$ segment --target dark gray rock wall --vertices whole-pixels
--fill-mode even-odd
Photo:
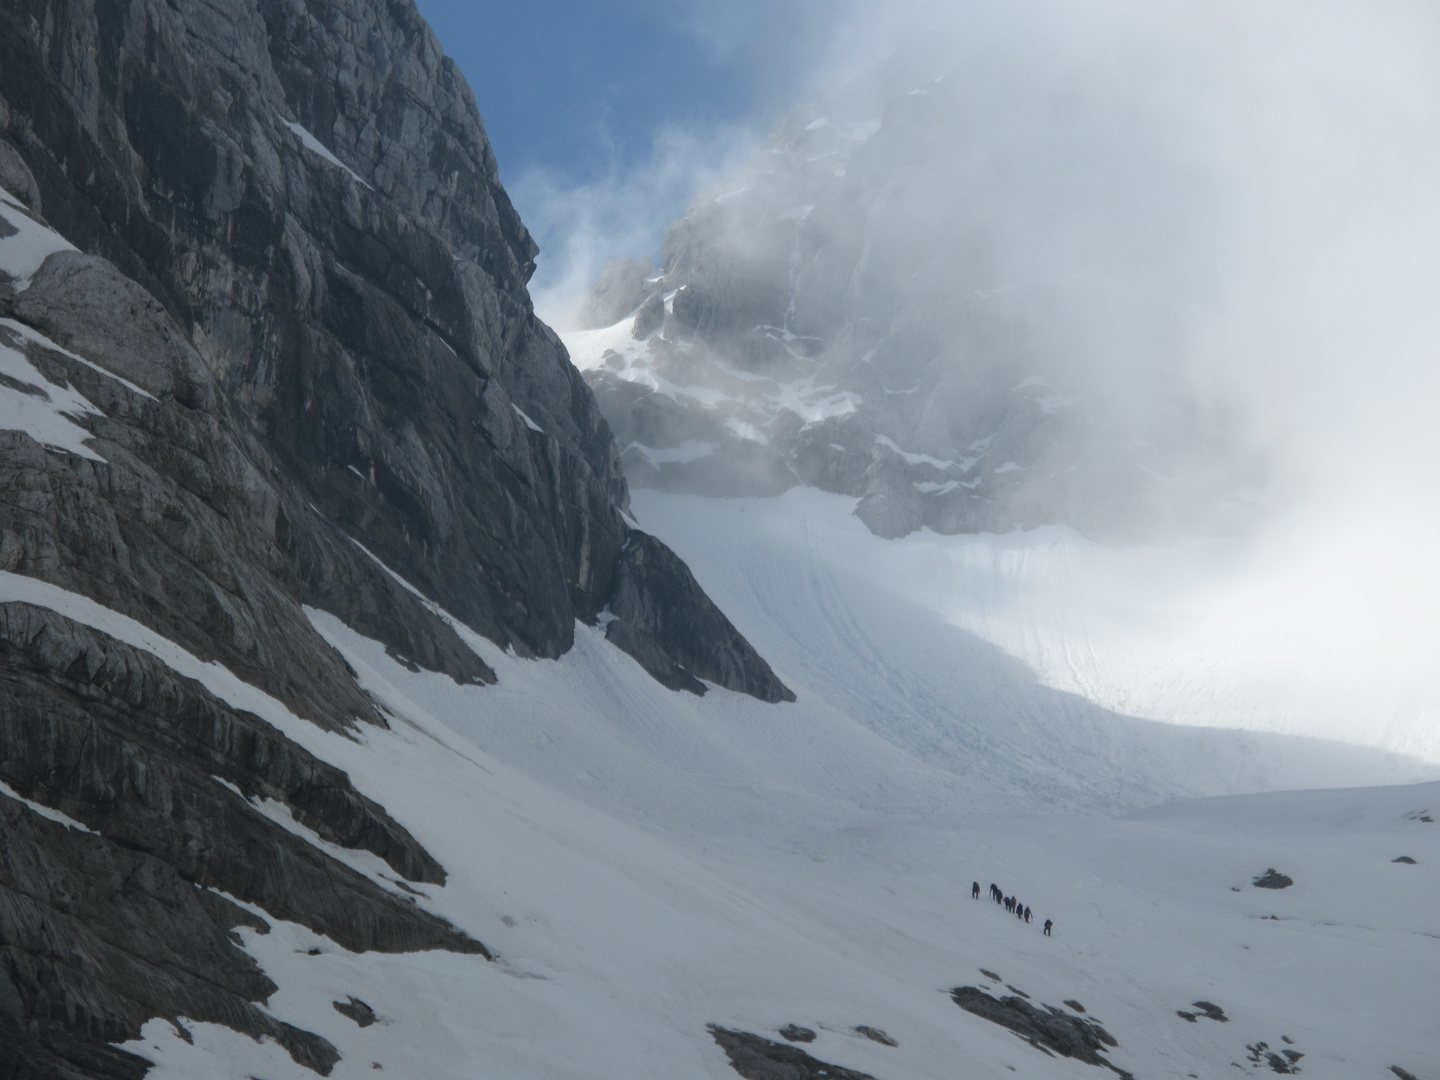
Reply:
[[[68,385],[96,408],[70,420],[87,433],[92,458],[45,447],[24,431],[0,430],[0,571],[41,579],[123,614],[272,695],[301,717],[339,734],[386,719],[305,615],[305,604],[333,613],[407,664],[482,684],[496,675],[385,566],[497,644],[528,656],[557,657],[633,577],[626,485],[608,427],[557,337],[535,317],[526,288],[537,250],[508,200],[470,90],[407,0],[17,0],[0,6],[0,185],[79,250],[52,254],[26,284],[0,274],[0,345],[25,355],[41,383],[0,382],[0,392],[48,399]],[[248,916],[215,889],[360,951],[440,948],[488,955],[483,945],[267,818],[252,800],[272,799],[323,840],[381,857],[398,878],[442,884],[446,872],[417,840],[336,769],[140,650],[40,607],[0,603],[0,781],[96,831],[72,833],[0,795],[0,1075],[138,1076],[145,1063],[109,1048],[154,1016],[208,1019],[283,1042],[299,1062],[325,1073],[334,1049],[255,1008],[273,988],[225,933]],[[658,676],[682,669],[770,701],[784,689],[664,545],[645,537],[652,566],[622,603]]]
[[[310,503],[407,579],[482,633],[523,652],[554,657],[569,647],[575,617],[592,618],[605,601],[623,533],[624,485],[605,425],[553,335],[534,316],[525,287],[536,249],[506,198],[472,96],[409,4],[102,3],[11,4],[0,22],[5,128],[38,179],[49,220],[78,247],[107,257],[164,305],[215,381]],[[344,166],[307,147],[291,124],[308,129]],[[519,417],[517,405],[544,431],[536,433]]]
[[[326,1040],[277,1020],[258,1007],[276,988],[226,932],[253,917],[221,897],[203,892],[158,860],[45,819],[14,800],[0,794],[0,1038],[0,1064],[12,1075],[99,1077],[143,1075],[144,1061],[105,1044],[137,1038],[145,1021],[156,1016],[220,1023],[254,1037],[269,1036],[284,1046],[296,1061],[326,1075],[339,1056]]]
[[[625,535],[626,486],[607,424],[555,335],[535,317],[526,289],[536,249],[504,193],[473,97],[412,6],[357,0],[341,5],[239,0],[224,5],[33,0],[0,11],[0,130],[34,177],[49,221],[82,250],[103,256],[122,272],[118,281],[61,282],[69,309],[33,289],[22,294],[16,314],[82,354],[97,335],[114,339],[104,361],[123,373],[138,363],[118,357],[143,329],[94,318],[121,305],[168,340],[153,378],[187,409],[228,419],[260,477],[276,476],[293,503],[261,514],[291,564],[290,580],[300,599],[334,611],[404,656],[464,678],[485,677],[438,625],[348,598],[371,574],[355,567],[362,556],[313,539],[317,531],[356,538],[388,566],[485,636],[524,655],[555,656],[569,649],[576,617],[590,622],[609,599]]]

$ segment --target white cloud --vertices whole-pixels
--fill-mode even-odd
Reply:
[[[668,127],[656,133],[649,156],[635,163],[615,162],[605,177],[570,185],[554,173],[536,168],[506,187],[541,249],[530,291],[541,318],[562,329],[607,260],[618,258],[654,259],[657,264],[663,233],[673,219],[682,214],[694,195],[741,166],[753,150],[757,133],[737,125],[699,135]]]

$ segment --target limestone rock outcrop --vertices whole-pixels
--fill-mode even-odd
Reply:
[[[626,522],[627,486],[609,428],[557,336],[535,316],[527,290],[537,249],[505,194],[473,95],[411,3],[376,0],[18,0],[0,7],[0,445],[0,573],[17,591],[0,597],[0,1073],[31,1077],[141,1076],[146,1062],[114,1049],[151,1017],[189,1016],[272,1038],[321,1074],[336,1061],[328,1042],[279,1023],[258,1007],[274,988],[227,932],[258,917],[225,896],[326,935],[351,951],[445,949],[489,955],[481,942],[351,868],[305,837],[378,856],[398,881],[443,883],[446,869],[380,806],[270,723],[171,670],[157,655],[22,593],[25,582],[108,612],[226,669],[300,718],[342,737],[387,720],[304,610],[328,611],[408,665],[480,685],[496,675],[421,595],[500,647],[526,657],[560,657],[572,644],[577,620],[592,624],[617,600],[658,676],[677,667],[771,702],[789,694],[673,555]],[[650,553],[645,589],[619,588],[635,579],[633,545]],[[38,808],[57,811],[90,833],[46,820]],[[281,805],[296,831],[260,810]]]

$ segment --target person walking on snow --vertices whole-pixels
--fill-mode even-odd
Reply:
[[[1047,919],[1044,924],[1043,932],[1045,936],[1052,936],[1051,932],[1053,924],[1052,920]]]
[[[980,893],[980,887],[977,881],[972,883],[972,899],[978,900]]]
[[[1030,924],[1032,915],[1031,910],[1027,905],[1024,910],[1024,918],[1026,923]]]

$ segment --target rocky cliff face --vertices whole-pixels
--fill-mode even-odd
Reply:
[[[743,172],[697,199],[665,235],[663,270],[648,277],[639,263],[611,265],[582,309],[586,330],[567,336],[614,432],[631,484],[711,494],[774,493],[798,483],[858,497],[857,513],[878,535],[898,536],[924,526],[949,534],[1066,522],[1101,535],[1148,535],[1196,525],[1228,527],[1241,518],[1251,464],[1231,458],[1223,412],[1202,405],[1170,365],[1181,345],[1177,313],[1205,300],[1204,268],[1192,256],[1205,202],[1193,177],[1117,115],[1116,103],[1072,85],[1051,88],[1063,107],[1031,100],[1001,72],[976,70],[930,79],[900,58],[873,76],[798,108],[779,125]]]
[[[0,10],[0,567],[10,599],[32,582],[46,590],[0,609],[0,1071],[16,1076],[134,1076],[145,1063],[109,1049],[151,1017],[189,1015],[280,1040],[298,1061],[327,1073],[335,1051],[257,1010],[269,984],[225,931],[258,917],[226,896],[321,931],[350,949],[485,948],[257,810],[273,802],[325,842],[378,855],[400,880],[442,882],[446,871],[378,806],[269,722],[174,671],[133,639],[143,629],[231,672],[294,715],[341,734],[386,719],[305,616],[304,604],[333,613],[408,663],[481,684],[495,676],[415,590],[491,640],[524,656],[555,657],[617,597],[627,605],[622,646],[658,675],[680,669],[771,701],[789,694],[675,558],[626,523],[627,488],[606,423],[555,335],[534,316],[526,290],[536,249],[506,197],[471,92],[409,3],[19,1]],[[643,591],[634,586],[633,536],[650,552]],[[36,807],[55,807],[89,834],[45,820]]]

